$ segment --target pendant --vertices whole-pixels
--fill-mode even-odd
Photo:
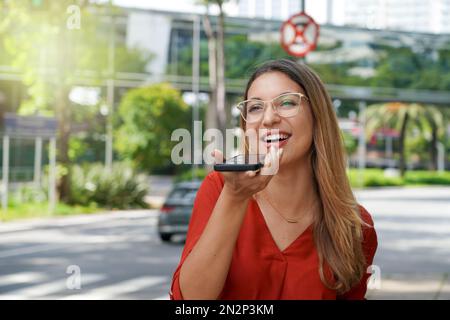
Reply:
[[[298,221],[296,220],[291,219],[287,219],[285,220],[289,223],[298,223]]]

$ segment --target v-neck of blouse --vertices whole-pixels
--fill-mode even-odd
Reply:
[[[311,234],[311,231],[313,226],[313,222],[308,225],[308,227],[299,234],[285,249],[281,250],[278,246],[267,224],[266,220],[258,203],[253,197],[251,200],[256,208],[256,214],[258,218],[263,226],[267,235],[270,240],[270,241],[277,252],[278,253],[282,255],[285,255],[287,251],[288,251],[298,242],[303,238]]]

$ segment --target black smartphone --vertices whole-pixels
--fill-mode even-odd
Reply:
[[[217,171],[255,171],[263,167],[264,163],[265,155],[249,154],[243,155],[245,154],[241,154],[226,160],[222,163],[214,165],[214,170]]]

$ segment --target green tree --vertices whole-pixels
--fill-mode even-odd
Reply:
[[[164,83],[140,88],[132,89],[127,92],[120,103],[118,115],[122,122],[115,133],[115,147],[121,156],[134,162],[136,167],[149,171],[153,171],[158,167],[169,167],[174,168],[171,159],[171,152],[172,148],[175,143],[171,141],[171,135],[174,130],[180,128],[190,129],[191,125],[190,121],[191,119],[189,109],[183,100],[179,91],[170,85]]]
[[[248,35],[240,34],[231,34],[226,36],[225,47],[225,55],[227,58],[225,62],[225,75],[226,79],[245,79],[248,75],[249,71],[256,65],[264,62],[270,59],[283,58],[288,58],[289,56],[281,47],[278,42],[268,44],[263,42],[250,40]],[[179,52],[176,63],[177,75],[192,76],[192,45],[183,47]],[[208,76],[208,45],[207,40],[202,39],[200,45],[201,52],[200,69],[200,75],[204,77]],[[173,70],[176,64],[169,64],[166,70]]]
[[[69,162],[68,151],[68,144],[70,133],[70,120],[69,93],[73,75],[72,71],[76,68],[74,44],[78,38],[76,32],[69,32],[66,24],[68,17],[66,10],[71,4],[77,4],[79,9],[84,3],[71,1],[49,2],[32,2],[24,0],[8,1],[2,3],[2,26],[0,31],[6,48],[14,58],[13,65],[23,73],[24,83],[28,88],[28,99],[22,102],[19,110],[20,114],[40,114],[55,115],[58,120],[58,160],[63,166],[67,166]],[[61,198],[67,201],[69,193],[69,175],[64,175],[59,186],[59,193]]]
[[[399,149],[400,159],[399,168],[402,176],[404,176],[406,167],[405,162],[405,143],[408,126],[416,126],[422,133],[425,137],[430,139],[430,159],[432,159],[432,169],[436,169],[437,155],[437,148],[438,136],[442,134],[444,129],[442,113],[434,106],[415,104],[393,103],[372,105],[367,108],[365,112],[365,116],[367,120],[366,125],[366,133],[369,137],[374,134],[376,130],[385,127],[394,128],[400,131],[399,144]]]
[[[419,89],[440,90],[450,90],[450,51],[449,44],[438,49],[413,50],[413,48],[407,47],[398,47],[380,46],[377,51],[380,57],[379,61],[376,65],[376,73],[374,77],[370,79],[370,86]]]
[[[69,94],[73,86],[82,83],[97,87],[105,78],[115,76],[107,73],[107,53],[109,36],[112,32],[110,25],[105,26],[98,15],[117,14],[117,8],[105,5],[97,5],[94,1],[74,0],[46,1],[14,0],[0,2],[1,15],[0,34],[6,49],[13,58],[12,65],[22,72],[24,85],[28,88],[27,97],[22,102],[19,109],[19,114],[39,114],[55,116],[58,120],[57,159],[62,166],[70,168],[70,159],[69,144],[72,131],[73,108],[69,98]],[[70,169],[62,178],[58,186],[60,199],[68,202],[70,193]],[[129,56],[127,49],[118,47],[117,54],[118,58],[116,63],[123,63],[128,60],[123,56],[136,57],[137,51],[133,50]],[[142,56],[138,63],[144,64],[147,58]]]

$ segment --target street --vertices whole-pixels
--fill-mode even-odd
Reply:
[[[381,269],[381,285],[379,289],[369,290],[367,299],[450,299],[450,228],[450,187],[431,186],[429,187],[385,188],[357,191],[356,195],[359,202],[372,214],[378,235],[378,248],[374,263]]]
[[[20,222],[0,225],[0,299],[167,299],[171,273],[178,260],[183,244],[162,244],[156,232],[157,210],[147,210],[115,213],[109,214],[51,219],[34,223]],[[68,289],[66,282],[74,273],[66,273],[69,266],[78,266],[81,274],[81,288]]]
[[[161,243],[156,231],[157,210],[136,210],[99,214],[14,222],[0,224],[0,299],[167,299],[172,274],[177,265],[183,246],[182,236],[172,244]],[[374,264],[379,267],[381,281],[378,287],[372,287],[367,294],[367,299],[450,299],[450,203],[450,187],[421,187],[417,188],[394,188],[363,190],[356,192],[358,200],[373,216],[378,236],[379,245]]]

